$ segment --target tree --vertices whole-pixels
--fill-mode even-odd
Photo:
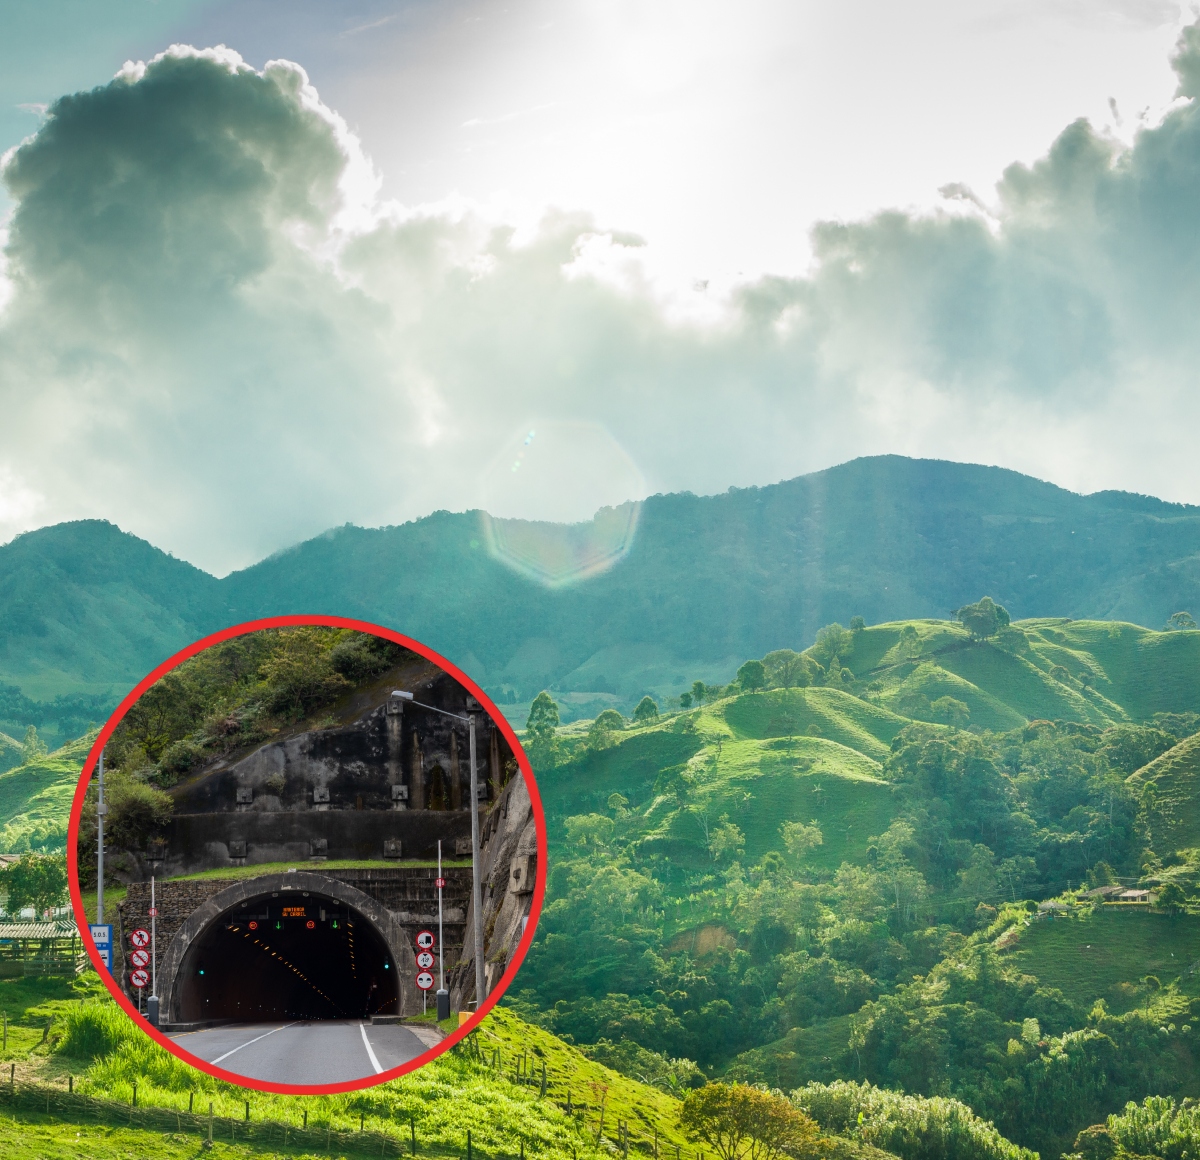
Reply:
[[[854,651],[854,635],[839,623],[835,622],[820,629],[811,650],[814,656],[824,665],[828,665],[833,658],[837,657],[843,660]]]
[[[930,713],[936,720],[948,723],[957,728],[964,728],[969,721],[970,713],[969,706],[964,702],[947,695],[932,701],[930,705]]]
[[[819,823],[814,818],[809,826],[799,822],[786,822],[781,825],[780,832],[785,848],[797,862],[802,862],[814,848],[823,844],[823,836]]]
[[[735,858],[744,851],[745,839],[743,831],[736,824],[729,821],[728,815],[722,815],[718,825],[712,829],[708,837],[707,845],[714,863],[725,857]]]
[[[770,652],[763,659],[768,687],[799,688],[807,687],[810,682],[808,666],[803,655],[790,649],[783,649]]]
[[[766,671],[762,661],[758,660],[748,660],[739,667],[736,677],[737,683],[745,690],[749,691],[761,689],[766,685]]]
[[[857,615],[851,618],[849,626],[851,633],[857,633],[863,631],[866,626],[864,617]]]
[[[679,698],[681,707],[684,711],[691,709],[693,698],[690,692],[685,691]]]
[[[729,1084],[715,1081],[685,1095],[680,1116],[680,1124],[693,1138],[707,1143],[724,1160],[771,1160],[782,1153],[794,1154],[805,1151],[817,1143],[819,1132],[814,1121],[781,1096],[741,1083]]]
[[[542,690],[532,702],[526,724],[525,747],[532,764],[539,768],[551,768],[557,763],[558,751],[557,729],[560,721],[558,707],[547,691]]]
[[[633,720],[639,724],[645,724],[654,720],[660,715],[657,705],[650,696],[646,694],[634,709]]]
[[[616,709],[606,709],[599,714],[592,723],[588,730],[587,737],[587,743],[589,747],[596,749],[603,748],[610,743],[612,733],[623,730],[625,726],[625,720]]]
[[[0,890],[7,896],[6,909],[10,916],[17,916],[23,908],[32,907],[36,917],[63,903],[67,895],[67,881],[65,855],[51,856],[27,853],[0,872]]]
[[[1183,890],[1177,883],[1169,882],[1159,889],[1156,899],[1156,906],[1171,913],[1177,913],[1185,907],[1187,900]]]
[[[966,605],[956,610],[953,615],[963,624],[972,639],[980,640],[995,636],[1001,627],[1007,627],[1011,621],[1007,610],[993,601],[991,597],[985,595],[978,603]]]
[[[47,746],[40,738],[34,725],[29,725],[26,731],[22,747],[22,762],[31,762],[47,754]]]
[[[1166,631],[1188,630],[1198,628],[1197,624],[1189,612],[1183,611],[1179,611],[1171,615],[1165,627]]]
[[[706,698],[706,687],[703,681],[698,680],[693,682],[691,690],[692,699],[697,706],[702,705]]]

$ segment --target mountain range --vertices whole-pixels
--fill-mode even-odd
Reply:
[[[1200,607],[1200,508],[1122,492],[1080,495],[1007,469],[880,455],[780,483],[703,497],[685,493],[657,495],[615,518],[633,532],[611,568],[585,578],[552,584],[508,565],[489,545],[528,538],[562,554],[615,515],[609,508],[589,527],[492,520],[482,512],[438,512],[403,525],[370,529],[345,525],[219,579],[103,521],[72,521],[23,534],[0,549],[0,679],[11,698],[89,697],[96,710],[112,703],[154,665],[197,636],[238,621],[282,613],[338,614],[363,618],[407,632],[460,664],[515,716],[542,687],[554,689],[569,721],[610,704],[625,709],[643,695],[673,696],[696,680],[727,681],[741,661],[782,645],[804,648],[826,622],[938,617],[987,593],[1018,618],[1046,616],[1120,620],[1158,628],[1176,611]],[[28,721],[30,712],[0,714]]]

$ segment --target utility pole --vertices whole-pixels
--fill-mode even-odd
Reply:
[[[156,923],[157,913],[155,889],[155,878],[152,874],[151,883],[151,905],[150,909],[151,927],[151,994],[148,1000],[147,1009],[148,1019],[152,1027],[157,1028],[159,1023],[159,999],[156,988]]]
[[[102,747],[98,761],[97,784],[98,790],[97,813],[98,867],[97,898],[97,924],[104,924],[104,820],[108,809],[104,799],[104,751]]]
[[[472,907],[474,919],[473,925],[476,986],[476,1011],[480,1010],[485,997],[484,946],[482,930],[479,833],[478,808],[478,785],[476,755],[476,718],[473,712],[468,714],[469,724],[469,745],[471,813],[472,871]]]
[[[443,892],[444,882],[442,867],[442,840],[438,839],[438,850],[437,888],[438,892],[438,946],[439,968],[439,988],[436,994],[437,1017],[438,1023],[450,1017],[449,994],[445,987],[444,972]]]

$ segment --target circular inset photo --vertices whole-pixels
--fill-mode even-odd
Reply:
[[[544,891],[546,827],[532,771],[509,724],[470,678],[422,644],[384,628],[343,618],[284,617],[238,625],[198,641],[146,676],[99,733],[75,793],[67,842],[72,903],[93,962],[116,999],[154,1039],[185,1061],[219,1078],[262,1090],[306,1094],[362,1088],[418,1068],[467,1034],[510,984],[531,942]]]

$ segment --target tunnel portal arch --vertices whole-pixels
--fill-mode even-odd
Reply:
[[[355,1018],[402,1012],[403,975],[411,973],[413,954],[401,928],[379,902],[348,884],[316,872],[295,871],[242,880],[209,897],[188,916],[167,947],[159,968],[160,1002],[165,1022],[180,1024],[224,1020]]]

